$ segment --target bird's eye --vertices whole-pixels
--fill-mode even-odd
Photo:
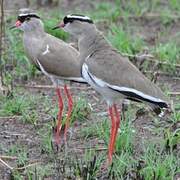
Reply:
[[[26,17],[26,21],[29,21],[31,18],[30,17]]]

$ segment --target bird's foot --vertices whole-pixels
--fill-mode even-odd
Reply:
[[[57,130],[57,126],[56,126],[51,129],[53,129],[53,133],[52,133],[53,135],[52,142],[54,142],[53,145],[55,146],[53,146],[56,151],[59,151],[60,149],[63,150],[65,148],[66,149],[68,145],[67,140],[67,135],[65,139],[64,134],[64,127],[62,127],[59,131],[58,133]]]

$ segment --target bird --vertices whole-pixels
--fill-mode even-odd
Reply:
[[[68,101],[68,110],[66,119],[65,124],[64,136],[64,140],[66,143],[66,138],[69,125],[70,117],[72,113],[73,107],[73,100],[72,95],[70,91],[64,81],[65,80],[85,83],[85,80],[81,76],[81,68],[79,58],[78,60],[79,52],[67,43],[45,32],[41,18],[38,14],[27,9],[22,10],[24,11],[20,11],[20,12],[17,18],[15,25],[10,29],[17,28],[23,31],[23,43],[25,51],[31,63],[33,64],[40,70],[48,77],[50,78],[52,82],[55,87],[58,98],[58,104],[59,108],[58,117],[56,125],[56,134],[55,139],[56,145],[60,145],[60,133],[62,125],[62,120],[63,108],[64,108],[61,89],[58,84],[60,79],[60,84],[64,84],[64,92],[67,97]]]
[[[61,22],[55,28],[61,28],[65,31],[75,36],[78,40],[78,46],[80,54],[79,56],[81,63],[81,72],[82,76],[103,98],[106,102],[108,107],[108,111],[110,116],[111,122],[110,139],[108,147],[108,163],[111,164],[113,156],[114,148],[117,135],[120,124],[120,115],[121,111],[118,111],[117,102],[126,99],[147,104],[158,114],[161,114],[161,109],[169,109],[169,100],[158,87],[154,84],[139,71],[137,67],[130,62],[128,58],[121,55],[118,50],[113,47],[104,36],[96,27],[93,21],[90,17],[84,15],[78,14],[70,14],[65,16]]]

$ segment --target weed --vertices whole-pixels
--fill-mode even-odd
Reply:
[[[13,156],[17,156],[17,166],[20,167],[24,166],[27,162],[28,160],[28,156],[27,149],[24,147],[18,144],[14,145],[12,145],[9,149],[7,154]]]
[[[176,71],[175,63],[176,65],[177,61],[180,57],[180,52],[178,46],[177,47],[176,43],[172,42],[168,42],[165,44],[161,44],[161,43],[157,45],[156,46],[154,50],[154,53],[157,58],[162,61],[165,61],[169,63],[169,66],[164,67],[166,71],[167,70],[169,72],[173,70],[174,71]]]
[[[85,154],[80,154],[78,158],[74,158],[76,147],[69,152],[65,152],[69,155],[65,157],[63,151],[59,157],[54,155],[52,145],[52,122],[44,123],[41,129],[35,130],[40,138],[40,149],[42,153],[46,158],[44,164],[28,168],[23,171],[12,171],[12,179],[47,179],[59,176],[59,179],[137,179],[141,180],[156,179],[172,179],[180,173],[179,154],[178,150],[180,133],[179,135],[180,104],[175,104],[174,111],[167,121],[171,123],[170,127],[164,128],[165,122],[160,121],[153,117],[151,117],[155,127],[147,131],[153,135],[147,145],[140,141],[145,137],[140,138],[138,132],[135,131],[131,120],[135,113],[129,109],[126,113],[125,120],[121,122],[115,147],[115,152],[113,156],[113,164],[105,172],[101,172],[101,167],[107,156],[107,151],[99,151],[97,143],[96,148],[85,150]],[[163,37],[169,36],[169,32],[176,30],[177,19],[172,17],[179,17],[180,3],[176,0],[172,0],[164,3],[162,0],[142,1],[135,0],[125,1],[116,0],[115,2],[108,2],[94,3],[94,9],[84,13],[90,15],[97,23],[101,22],[104,26],[108,25],[108,27],[102,31],[107,31],[107,37],[118,50],[123,53],[136,54],[143,51],[145,44],[142,38],[134,36],[133,30],[141,32],[143,27],[138,27],[146,25],[146,18],[151,17],[153,22],[161,22],[160,26],[153,23],[153,27],[148,27],[155,29],[159,26],[158,34]],[[39,110],[42,114],[41,118],[50,113],[53,117],[57,114],[58,108],[53,106],[49,97],[44,97],[25,92],[25,91],[14,86],[13,96],[8,98],[0,96],[0,116],[4,116],[19,115],[22,122],[35,125],[39,124],[38,119]],[[9,85],[17,80],[27,80],[39,74],[35,67],[31,65],[23,50],[22,33],[18,30],[10,31],[8,25],[14,23],[16,17],[7,17],[5,52],[2,57],[2,61],[5,71],[5,83]],[[104,145],[106,149],[109,142],[110,122],[107,118],[96,121],[87,121],[90,111],[89,105],[84,99],[80,98],[75,104],[71,119],[71,125],[78,120],[86,123],[85,127],[80,129],[81,136],[79,137],[88,141],[97,138],[104,141]],[[170,65],[160,69],[169,72],[178,72],[175,66],[180,58],[180,52],[178,46],[178,41],[179,33],[176,33],[172,40],[166,42],[155,39],[154,43],[149,45],[152,53],[159,61],[166,62]],[[67,41],[69,36],[64,31],[58,30],[53,31],[51,28],[57,25],[64,15],[60,14],[59,10],[48,10],[48,12],[40,11],[46,32]],[[32,147],[25,147],[18,144],[13,145],[8,148],[8,153],[6,147],[3,142],[0,146],[0,150],[8,155],[17,157],[17,166],[23,166],[27,164],[29,158],[27,149]],[[152,68],[147,60],[143,65],[143,70]],[[63,122],[64,124],[67,110],[67,104],[65,104]],[[155,142],[154,135],[158,136],[158,141]],[[136,148],[137,139],[140,147]],[[82,13],[80,9],[76,8],[78,12]],[[94,114],[91,119],[95,118],[96,114]],[[39,157],[44,161],[43,156]],[[155,14],[155,18],[150,16]],[[145,20],[143,15],[146,16]]]
[[[180,11],[180,5],[178,1],[179,0],[172,0],[168,2],[170,6],[174,11],[175,9],[177,13],[178,12]]]
[[[177,145],[180,144],[180,129],[178,121],[177,123],[175,123],[170,127],[172,128],[166,128],[164,131],[165,144],[165,148],[166,150],[171,152],[175,149],[177,149]]]
[[[112,25],[111,30],[108,35],[108,39],[110,40],[114,47],[116,47],[120,52],[125,53],[132,54],[136,54],[142,50],[144,43],[140,38],[130,38],[130,34],[126,32],[120,26],[120,28],[114,25]]]
[[[93,179],[91,180],[96,179],[97,173],[99,169],[101,162],[100,158],[99,160],[95,155],[92,160],[87,160],[86,158],[84,162],[84,160],[77,160],[75,163],[75,172],[74,170],[75,174],[74,173],[75,177],[77,177],[89,180],[91,179]]]
[[[180,110],[179,112],[180,108],[180,103],[178,103],[174,105],[174,108],[172,113],[169,119],[171,120],[169,121],[172,121],[174,123],[178,123],[180,120]],[[177,101],[179,100],[178,98]]]
[[[101,122],[98,122],[94,124],[93,122],[93,124],[90,122],[89,122],[86,127],[83,127],[80,132],[80,136],[85,139],[87,139],[93,137],[99,137],[97,136],[101,133],[99,132],[102,125]]]
[[[130,153],[133,152],[133,146],[134,148],[133,144],[134,138],[133,138],[135,134],[135,130],[132,125],[131,122],[126,119],[126,120],[121,122],[121,126],[119,132],[119,136],[117,137],[116,144],[116,153],[120,155],[122,150],[126,151]]]
[[[115,157],[113,163],[111,167],[109,167],[109,173],[108,178],[111,179],[124,179],[124,177],[127,177],[133,166],[136,161],[131,157],[133,156],[130,156],[130,154],[124,151],[122,151],[120,155],[116,156]]]
[[[52,138],[52,125],[50,124],[46,124],[43,128],[38,131],[39,136],[40,134],[41,140],[41,144],[40,146],[42,154],[44,153],[53,154],[52,151],[53,153]]]
[[[25,178],[23,176],[19,171],[15,170],[13,171],[12,171],[10,175],[10,179],[17,180],[22,180]]]
[[[35,125],[37,125],[38,115],[36,111],[35,110],[29,111],[30,110],[25,110],[24,112],[23,110],[22,118],[21,118],[24,123],[29,123]]]
[[[116,22],[119,17],[121,13],[120,6],[115,6],[111,3],[107,2],[102,2],[104,3],[96,3],[95,6],[95,11],[98,13],[93,13],[92,15],[93,17],[91,18],[96,19],[100,19],[102,22],[102,20],[111,22]]]
[[[42,165],[36,165],[36,166],[32,168],[28,168],[25,172],[26,176],[26,178],[30,180],[33,179],[31,180],[35,179],[42,180],[45,178],[48,178],[48,176],[52,175],[52,165],[46,164]]]
[[[77,101],[77,103],[76,101],[74,107],[71,118],[71,123],[75,122],[76,120],[81,121],[85,121],[89,115],[91,111],[89,104],[88,104],[87,100],[86,100],[81,97],[79,97]]]
[[[142,175],[148,179],[150,180],[153,176],[153,179],[163,179],[161,178],[171,179],[175,174],[177,170],[176,167],[178,167],[178,162],[176,161],[176,157],[172,154],[163,154],[163,150],[162,147],[157,147],[159,146],[151,144],[144,148],[144,153],[141,158],[145,163],[145,164],[144,168],[140,170],[141,175]]]
[[[15,90],[12,98],[6,97],[2,97],[1,109],[0,114],[1,116],[10,115],[21,115],[25,117],[27,117],[27,111],[29,111],[35,109],[36,109],[36,105],[37,101],[34,101],[38,99],[36,98],[38,97],[34,96],[23,94],[23,92],[19,93],[18,94]],[[27,119],[23,119],[24,122]]]

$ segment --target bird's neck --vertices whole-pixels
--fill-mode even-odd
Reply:
[[[41,38],[42,37],[46,34],[43,28],[42,26],[42,28],[40,27],[36,29],[31,29],[24,31],[24,37],[27,36],[30,38],[32,37]]]
[[[47,34],[43,31],[37,30],[33,30],[35,31],[30,31],[24,32],[23,39],[25,46],[28,45],[26,46],[30,46],[33,45],[31,46],[37,45],[35,46],[39,45],[37,43],[38,41],[42,41],[43,39],[46,35]]]
[[[46,35],[46,34],[43,30],[42,32],[38,31],[27,31],[29,32],[24,32],[23,38],[23,42],[26,53],[33,59],[34,58],[31,56],[36,56],[36,52],[37,54],[39,47],[40,49],[43,42],[43,40]]]
[[[80,58],[82,62],[83,64],[83,62],[86,58],[87,57],[95,51],[97,51],[105,48],[110,45],[107,43],[109,42],[107,42],[102,34],[102,33],[97,30],[96,31],[92,31],[87,33],[80,37],[78,41],[78,45],[80,53]]]

